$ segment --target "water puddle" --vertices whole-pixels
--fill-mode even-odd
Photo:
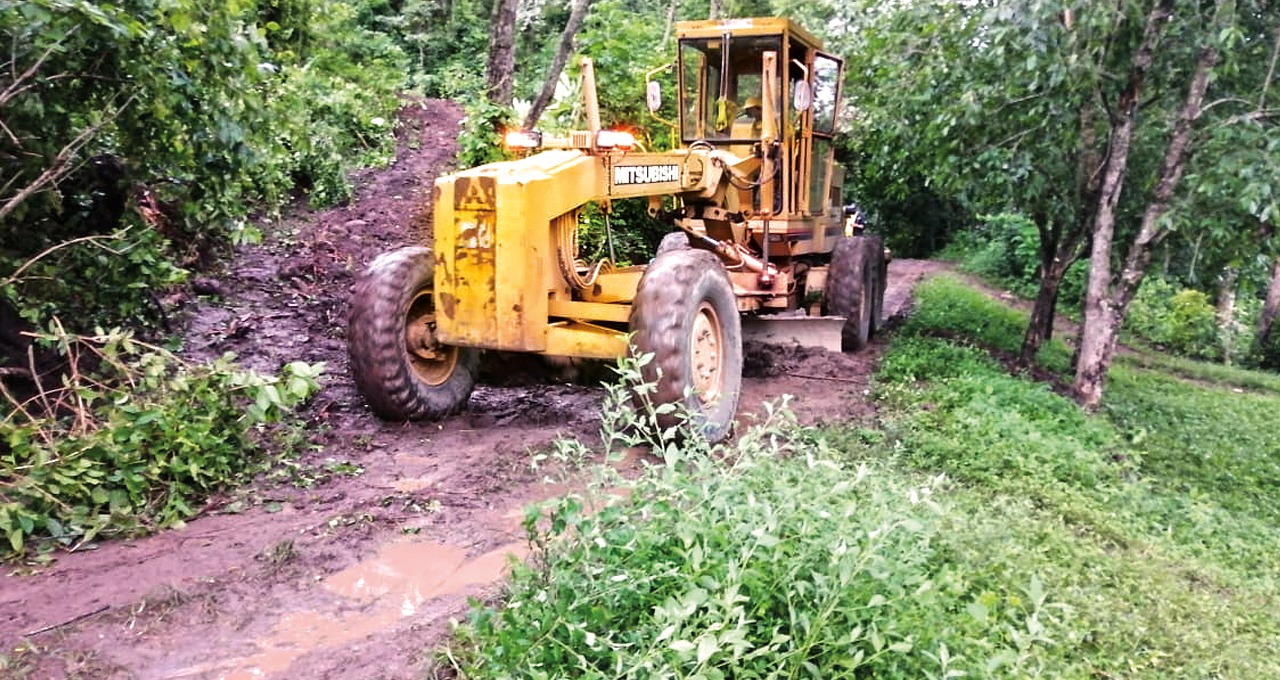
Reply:
[[[348,644],[396,625],[399,620],[414,615],[435,598],[458,594],[473,586],[496,582],[505,575],[510,557],[525,559],[529,551],[525,543],[510,543],[469,559],[465,549],[455,546],[404,541],[386,544],[375,557],[352,566],[325,579],[322,586],[345,600],[329,612],[308,611],[285,615],[275,626],[270,637],[258,643],[259,652],[254,655],[187,668],[169,676],[174,678],[211,676],[226,680],[249,680],[267,677],[286,671],[296,659],[313,650]]]

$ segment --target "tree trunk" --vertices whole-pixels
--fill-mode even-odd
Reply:
[[[1182,107],[1167,146],[1156,187],[1144,213],[1139,232],[1130,246],[1114,295],[1108,301],[1109,323],[1095,330],[1097,344],[1092,347],[1090,353],[1081,352],[1081,362],[1077,367],[1076,390],[1081,403],[1087,410],[1096,410],[1101,401],[1103,380],[1115,351],[1120,326],[1152,260],[1154,248],[1169,232],[1161,223],[1183,173],[1191,148],[1191,133],[1201,113],[1209,78],[1218,60],[1218,52],[1213,47],[1205,47],[1201,51]],[[1091,272],[1090,282],[1092,290],[1093,277]]]
[[[1052,338],[1054,320],[1061,282],[1067,266],[1054,262],[1046,269],[1042,263],[1039,287],[1029,323],[1020,352],[1019,361],[1023,366],[1029,366],[1044,343]]]
[[[1139,99],[1148,72],[1154,60],[1155,49],[1171,14],[1173,0],[1160,0],[1148,15],[1142,40],[1134,58],[1128,81],[1118,100],[1110,126],[1110,139],[1091,231],[1090,267],[1084,304],[1084,322],[1082,326],[1074,387],[1079,402],[1088,410],[1096,410],[1101,401],[1102,385],[1112,356],[1113,338],[1117,334],[1120,320],[1114,310],[1110,296],[1111,272],[1111,255],[1118,201],[1124,185],[1129,153],[1137,118]]]
[[[1230,366],[1235,349],[1235,342],[1237,331],[1235,320],[1236,294],[1236,284],[1239,272],[1237,267],[1229,265],[1224,269],[1220,281],[1219,292],[1216,307],[1216,316],[1219,326],[1223,352],[1223,363]]]
[[[709,18],[713,20],[722,18],[724,11],[724,5],[723,0],[710,0]]]
[[[495,0],[491,17],[489,52],[487,71],[487,94],[491,102],[504,106],[510,106],[513,100],[514,82],[513,75],[515,64],[515,30],[518,0]]]
[[[1280,256],[1277,256],[1273,264],[1271,280],[1260,316],[1257,332],[1257,347],[1262,351],[1262,364],[1264,368],[1274,369],[1280,367],[1280,352],[1276,352],[1274,347],[1277,343],[1273,342],[1272,337],[1275,330],[1275,323],[1280,314]]]
[[[1053,250],[1047,253],[1042,251],[1039,271],[1040,275],[1038,291],[1019,356],[1019,362],[1025,366],[1031,365],[1042,345],[1053,337],[1053,327],[1061,284],[1066,272],[1076,260],[1083,236],[1083,228],[1079,225],[1072,225],[1070,229],[1055,234],[1048,245],[1053,246]]]
[[[553,97],[562,72],[572,50],[574,39],[584,23],[589,8],[593,0],[573,0],[570,15],[563,31],[555,54],[547,73],[543,88],[533,102],[524,123],[524,129],[533,129]]]
[[[660,49],[665,50],[673,32],[675,20],[679,6],[681,0],[671,0],[668,9],[664,31],[660,47]]]

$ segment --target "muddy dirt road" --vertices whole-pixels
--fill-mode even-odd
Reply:
[[[0,575],[0,643],[15,666],[0,671],[17,677],[144,678],[418,678],[427,650],[448,633],[448,621],[465,613],[467,597],[496,593],[508,554],[524,555],[520,524],[526,504],[564,492],[529,468],[530,455],[561,435],[593,439],[599,423],[600,389],[556,381],[550,371],[512,378],[508,371],[491,371],[464,413],[433,424],[386,424],[371,417],[350,385],[343,336],[346,296],[354,274],[380,252],[420,241],[432,181],[453,159],[460,110],[447,102],[424,102],[402,112],[399,159],[388,168],[360,173],[353,203],[328,211],[301,211],[271,229],[266,244],[243,249],[222,274],[198,282],[197,289],[214,294],[188,303],[186,352],[199,358],[233,350],[249,367],[272,372],[288,361],[327,362],[324,389],[303,413],[315,446],[254,484],[212,500],[203,513],[183,527],[140,540],[112,541],[69,555],[39,572]],[[863,394],[881,345],[856,355],[751,347],[739,417],[748,421],[764,402],[793,394],[792,408],[803,422],[857,420],[870,413]],[[886,316],[904,312],[914,283],[943,264],[899,259],[891,264]]]

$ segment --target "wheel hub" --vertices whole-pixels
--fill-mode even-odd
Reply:
[[[423,292],[416,297],[411,304],[406,317],[405,344],[413,370],[423,381],[431,385],[442,385],[452,374],[458,359],[457,348],[440,344],[436,338],[435,327],[435,317],[431,292]]]
[[[693,321],[690,340],[691,344],[691,362],[693,391],[703,404],[714,403],[720,397],[721,377],[723,366],[723,339],[721,333],[721,326],[714,308],[709,304],[704,302],[699,307]]]

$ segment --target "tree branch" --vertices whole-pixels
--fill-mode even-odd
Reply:
[[[532,104],[524,122],[524,129],[533,129],[552,99],[561,74],[572,50],[574,39],[582,26],[593,0],[575,0],[572,5],[570,14],[560,38],[558,46],[552,62],[548,69],[547,76],[542,89]]]
[[[1195,123],[1203,111],[1203,100],[1210,76],[1218,62],[1219,54],[1215,47],[1204,47],[1201,52],[1182,108],[1175,123],[1166,151],[1155,190],[1143,216],[1140,229],[1130,248],[1116,296],[1118,309],[1124,310],[1136,292],[1150,261],[1152,250],[1168,233],[1168,229],[1160,227],[1160,222],[1167,212],[1174,193],[1179,183],[1191,150],[1191,138]]]
[[[1262,121],[1274,118],[1280,118],[1280,109],[1271,109],[1267,110],[1258,110],[1236,115],[1226,119],[1218,123],[1216,127],[1223,127],[1240,123]]]
[[[50,165],[33,181],[7,200],[0,208],[0,223],[22,203],[33,195],[45,189],[46,186],[55,184],[70,171],[70,159],[107,124],[111,122],[132,103],[134,97],[130,96],[125,102],[100,120],[83,130],[59,152]]]
[[[61,242],[50,247],[24,262],[20,267],[7,277],[0,281],[0,287],[7,286],[20,280],[22,273],[40,260],[58,250],[80,243],[89,243],[112,239],[113,235],[98,234],[75,238]],[[120,254],[109,248],[105,249],[114,254]]]
[[[1204,106],[1201,111],[1206,112],[1222,104],[1235,103],[1250,105],[1253,103],[1243,99],[1231,97],[1219,99]]]
[[[1280,25],[1276,30],[1276,35],[1267,73],[1264,79],[1258,101],[1257,109],[1262,111],[1265,107],[1267,94],[1276,70],[1278,60],[1280,60]]]
[[[46,60],[62,43],[63,37],[49,46],[33,64],[20,75],[14,76],[12,81],[0,96],[0,108],[4,107],[13,97],[29,88],[30,86],[22,86],[23,82],[34,77]],[[16,55],[11,62],[11,74],[16,73]],[[79,26],[75,26],[67,33],[68,37],[77,30]],[[16,38],[14,48],[16,51]]]

